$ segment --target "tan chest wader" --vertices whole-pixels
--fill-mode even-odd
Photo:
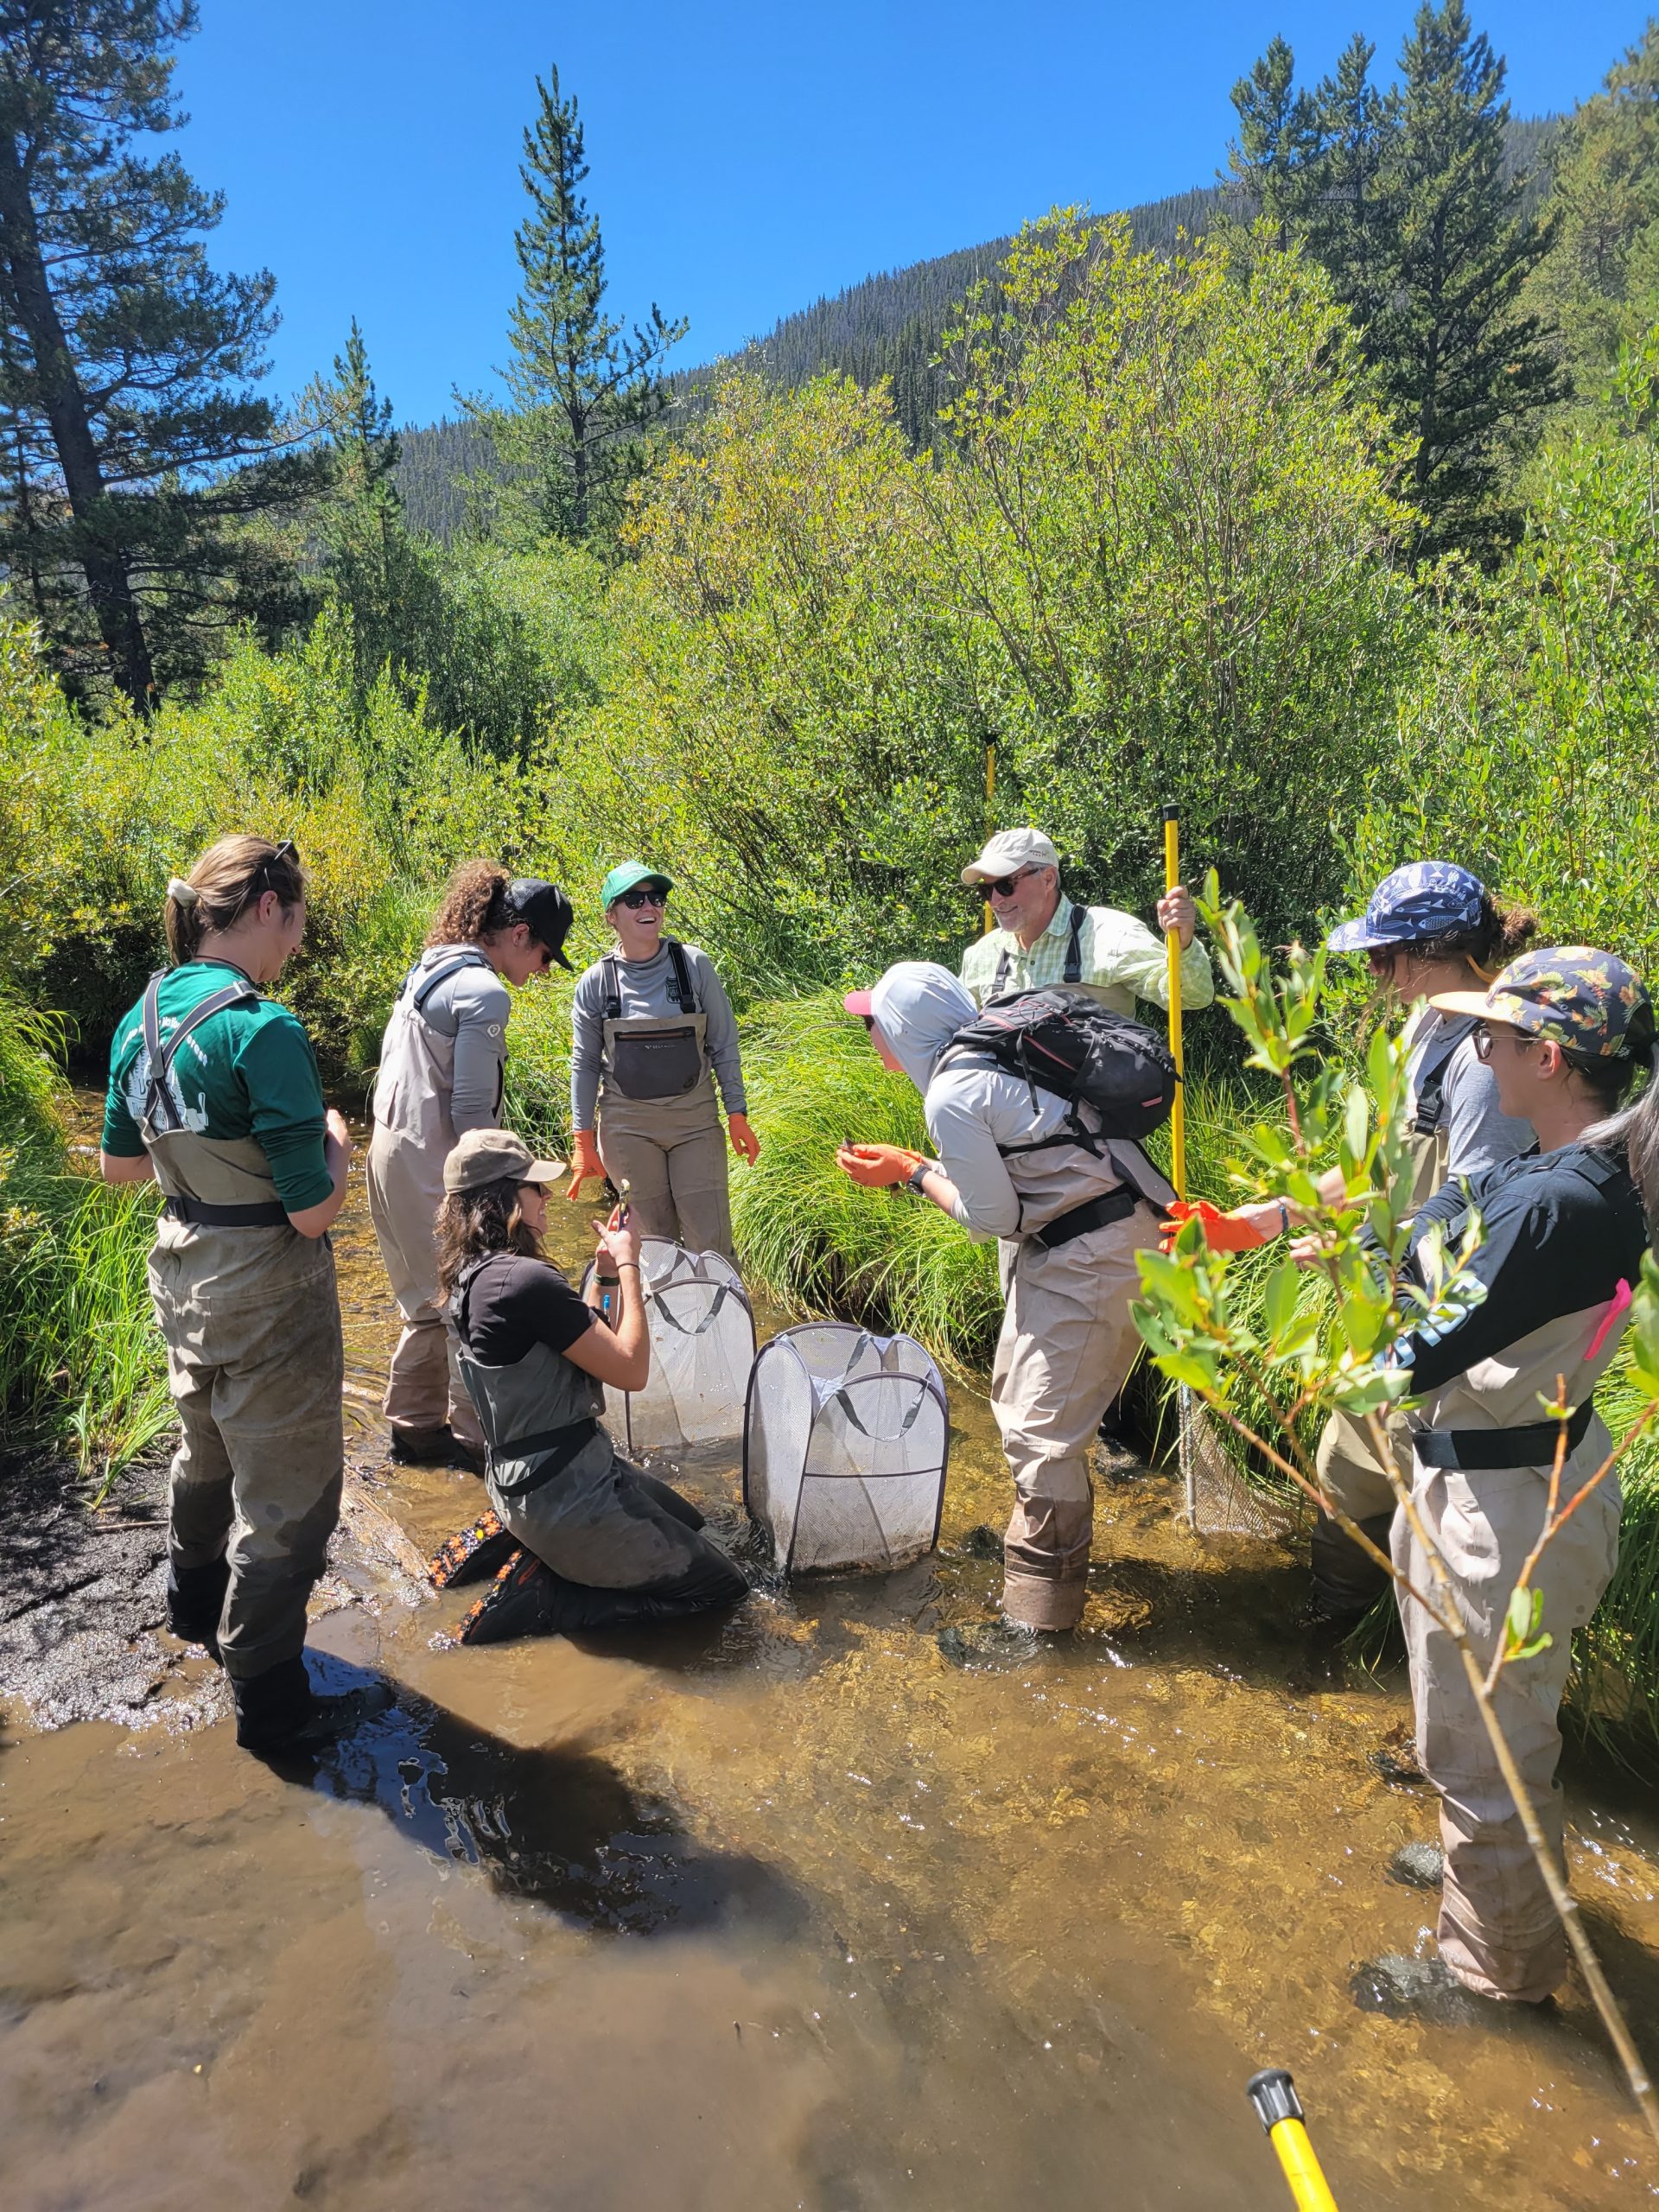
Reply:
[[[622,1459],[600,1420],[604,1392],[599,1382],[544,1344],[537,1344],[517,1363],[491,1365],[469,1350],[471,1289],[491,1255],[471,1262],[457,1280],[452,1302],[459,1365],[486,1440],[486,1484],[495,1511],[529,1557],[514,1554],[462,1628],[464,1642],[488,1642],[518,1635],[593,1629],[697,1611],[741,1596],[747,1586],[741,1573],[705,1535],[702,1514],[670,1488]]]
[[[664,941],[671,959],[677,1014],[623,1018],[620,962],[614,953],[604,958],[603,1058],[596,1132],[601,1156],[613,1185],[627,1179],[636,1225],[643,1235],[664,1238],[693,1252],[711,1250],[734,1262],[729,1204],[727,1154],[706,1049],[706,1015],[697,1007],[689,961],[678,940]]]
[[[365,1171],[371,1214],[382,1258],[404,1324],[390,1365],[384,1408],[394,1440],[414,1450],[434,1443],[446,1426],[475,1449],[483,1440],[451,1357],[439,1307],[435,1221],[442,1199],[443,1166],[457,1139],[451,1116],[455,1039],[442,1035],[426,1017],[427,1004],[439,986],[468,968],[491,968],[477,948],[451,946],[423,957],[404,979],[387,1025],[374,1096],[374,1123]]]
[[[176,1633],[216,1651],[234,1686],[240,1741],[257,1740],[246,1709],[302,1719],[309,1700],[302,1661],[307,1604],[338,1516],[343,1468],[341,1327],[333,1254],[327,1238],[306,1239],[289,1223],[263,1148],[254,1139],[214,1140],[187,1127],[171,1072],[181,1045],[214,1014],[261,996],[245,978],[204,999],[162,1040],[156,976],[142,1006],[145,1091],[138,1124],[166,1201],[148,1268],[182,1434],[171,1468],[169,1505],[169,1618]]]
[[[1316,1468],[1321,1486],[1386,1554],[1397,1498],[1376,1457],[1365,1424],[1345,1414],[1335,1412],[1322,1430],[1316,1452]],[[1449,1149],[1443,1091],[1452,1060],[1476,1025],[1471,1017],[1449,1023],[1420,1071],[1410,1129],[1411,1210],[1414,1213],[1440,1188],[1447,1173]],[[1359,1548],[1327,1513],[1316,1515],[1311,1554],[1314,1601],[1319,1611],[1332,1621],[1356,1620],[1382,1595],[1388,1580],[1384,1570]],[[1412,1457],[1405,1416],[1395,1411],[1382,1417],[1400,1479],[1410,1484]]]

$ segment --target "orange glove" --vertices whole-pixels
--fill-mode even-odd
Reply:
[[[758,1156],[760,1147],[760,1141],[745,1115],[739,1113],[728,1115],[728,1125],[729,1139],[734,1153],[748,1163],[752,1165]]]
[[[861,1186],[871,1188],[891,1186],[904,1182],[923,1161],[924,1155],[899,1147],[886,1144],[858,1145],[848,1143],[837,1148],[836,1164]]]
[[[583,1184],[591,1179],[603,1179],[606,1172],[601,1160],[594,1133],[588,1131],[575,1131],[573,1135],[572,1155],[569,1179],[564,1195],[569,1201],[580,1203]]]
[[[1255,1249],[1267,1242],[1262,1233],[1250,1223],[1219,1211],[1209,1202],[1202,1200],[1194,1205],[1177,1200],[1170,1206],[1167,1217],[1162,1225],[1164,1232],[1160,1248],[1166,1252],[1172,1248],[1178,1232],[1187,1221],[1195,1218],[1200,1223],[1205,1240],[1212,1250],[1235,1252]]]

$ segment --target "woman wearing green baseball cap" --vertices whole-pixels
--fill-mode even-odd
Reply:
[[[671,878],[638,861],[613,868],[601,886],[601,905],[619,944],[581,976],[573,1001],[572,1101],[573,1156],[567,1198],[578,1201],[584,1182],[607,1173],[620,1185],[626,1179],[640,1232],[734,1259],[726,1151],[715,1098],[717,1082],[734,1153],[750,1162],[759,1154],[759,1141],[748,1122],[735,1020],[727,995],[706,953],[664,933]]]

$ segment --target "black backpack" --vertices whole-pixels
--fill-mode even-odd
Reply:
[[[1039,990],[988,1001],[974,1021],[955,1033],[937,1065],[961,1057],[986,1062],[1020,1077],[1031,1087],[1033,1109],[1038,1089],[1059,1097],[1073,1109],[1068,1120],[1090,1149],[1093,1135],[1074,1109],[1086,1103],[1100,1116],[1102,1138],[1138,1142],[1164,1124],[1173,1109],[1179,1078],[1166,1046],[1146,1026],[1092,1001],[1055,990]]]

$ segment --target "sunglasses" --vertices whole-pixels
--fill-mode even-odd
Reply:
[[[1028,864],[1009,876],[984,881],[972,895],[976,904],[982,895],[995,899],[1007,899],[1012,896],[1018,887],[1025,879],[1037,871],[1036,864]]]
[[[1490,1064],[1496,1034],[1487,1025],[1479,1023],[1472,1033],[1472,1042],[1477,1058],[1484,1065]],[[1542,1039],[1524,1037],[1511,1030],[1509,1033],[1516,1050],[1525,1049],[1549,1041]]]
[[[291,861],[296,869],[301,866],[296,847],[292,839],[285,839],[263,860],[248,881],[242,898],[231,918],[232,924],[238,918],[250,903],[256,905],[265,892],[273,888],[271,879],[272,871],[284,861]]]
[[[667,893],[662,891],[641,887],[621,894],[620,903],[632,912],[647,907],[660,909],[665,908]]]

